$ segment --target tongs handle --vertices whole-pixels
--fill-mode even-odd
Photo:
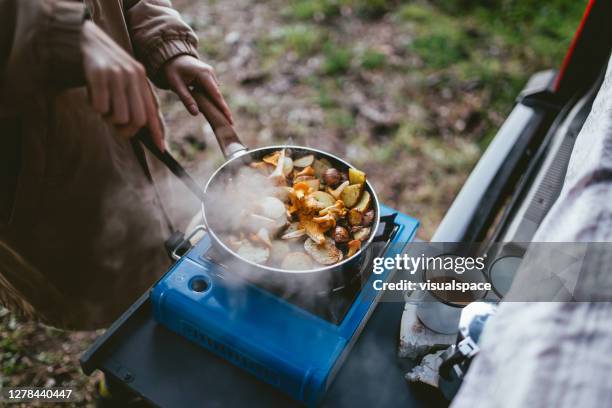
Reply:
[[[208,121],[212,128],[224,157],[228,160],[246,153],[247,149],[238,136],[232,125],[218,107],[211,101],[209,97],[199,91],[194,91],[192,94],[196,101],[200,110]]]
[[[204,203],[205,195],[204,191],[201,187],[176,159],[170,154],[168,150],[162,152],[154,142],[148,128],[142,128],[136,136],[139,141],[158,159],[176,176],[186,185],[189,190]]]

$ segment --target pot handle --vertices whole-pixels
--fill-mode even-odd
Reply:
[[[215,135],[224,157],[229,160],[239,156],[247,152],[247,147],[242,143],[233,127],[221,111],[210,99],[207,95],[200,91],[194,91],[193,95],[201,111],[211,126]]]

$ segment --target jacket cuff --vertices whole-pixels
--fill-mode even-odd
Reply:
[[[191,37],[188,35],[171,38],[166,38],[158,43],[156,46],[151,47],[149,52],[144,56],[144,60],[149,76],[158,86],[165,87],[167,86],[165,79],[161,74],[160,70],[165,63],[175,57],[182,55],[190,55],[196,58],[199,58],[197,50],[195,46],[190,40]]]
[[[85,6],[82,2],[56,1],[51,3],[46,28],[42,33],[41,49],[43,63],[48,67],[49,83],[62,86],[84,85],[84,79],[81,46],[81,38],[82,28],[85,16]]]

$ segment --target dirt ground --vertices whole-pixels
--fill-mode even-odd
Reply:
[[[205,1],[175,0],[174,4],[199,34],[201,55],[216,71],[236,122],[236,129],[248,146],[255,147],[279,143],[292,143],[328,150],[366,171],[382,202],[418,218],[423,222],[418,237],[428,240],[485,147],[511,109],[514,98],[531,73],[559,65],[586,2],[558,0],[543,5],[530,0],[497,2],[495,7],[468,0],[413,1],[337,0],[260,1],[244,0]],[[79,399],[76,405],[90,405],[95,378],[86,378],[78,367],[78,357],[99,333],[84,332],[66,333],[32,323],[19,322],[6,309],[0,309],[0,387],[74,385]],[[223,160],[212,134],[201,118],[192,118],[172,93],[162,92],[162,103],[172,150],[204,181]]]

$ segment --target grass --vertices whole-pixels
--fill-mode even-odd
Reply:
[[[329,42],[325,44],[324,51],[325,60],[323,66],[323,73],[327,75],[338,75],[346,73],[350,69],[353,56],[351,49],[334,42]]]
[[[272,31],[269,36],[259,40],[258,44],[258,48],[263,56],[274,61],[283,56],[289,53],[293,53],[300,59],[306,58],[318,52],[326,41],[327,33],[322,29],[316,25],[300,23],[282,26]]]
[[[339,16],[344,13],[354,14],[360,17],[368,19],[374,19],[379,18],[394,8],[397,3],[396,1],[382,0],[298,0],[292,2],[284,8],[282,14],[286,17],[296,20],[310,20],[321,21],[330,19]]]
[[[361,67],[367,70],[376,70],[383,69],[386,65],[386,58],[387,58],[385,54],[372,49],[367,49],[361,57]]]

